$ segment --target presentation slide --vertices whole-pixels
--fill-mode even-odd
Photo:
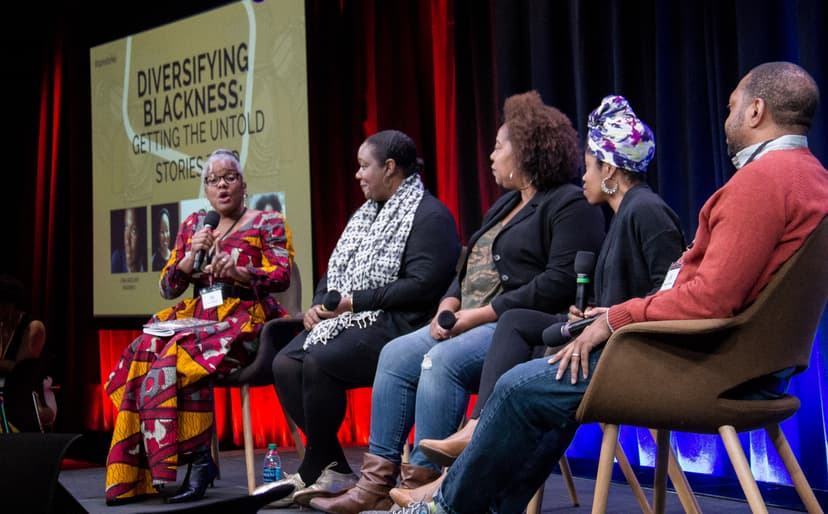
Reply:
[[[147,316],[176,302],[160,297],[159,274],[169,256],[181,222],[195,210],[209,210],[200,175],[206,157],[215,149],[224,148],[236,153],[243,167],[250,208],[282,211],[294,238],[295,260],[303,277],[303,297],[308,303],[312,295],[312,256],[304,0],[282,0],[262,2],[238,2],[90,49],[93,163],[94,309],[95,316]]]

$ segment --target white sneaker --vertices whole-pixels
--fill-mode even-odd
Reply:
[[[294,504],[294,494],[301,489],[305,488],[305,484],[298,473],[294,474],[285,473],[283,479],[273,482],[267,483],[256,488],[252,494],[255,495],[262,494],[274,488],[286,484],[290,484],[294,485],[294,490],[288,495],[276,501],[269,503],[266,507],[277,508],[287,508]]]
[[[331,462],[322,472],[316,482],[308,487],[298,490],[294,492],[294,502],[303,506],[309,506],[311,499],[318,497],[330,497],[339,495],[354,486],[359,479],[357,475],[353,473],[347,474],[337,472],[330,468],[337,466],[337,462]]]

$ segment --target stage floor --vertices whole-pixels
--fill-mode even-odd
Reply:
[[[244,470],[244,460],[242,450],[221,452],[220,464],[222,477],[200,502],[177,505],[164,504],[160,498],[147,500],[143,502],[115,507],[106,507],[103,496],[105,469],[99,466],[81,469],[64,469],[59,476],[60,482],[89,513],[122,514],[144,512],[172,512],[246,494],[246,478]],[[575,477],[576,489],[580,498],[580,507],[574,507],[571,503],[561,476],[554,473],[547,479],[542,510],[544,514],[557,513],[583,513],[590,512],[594,480]],[[637,513],[641,512],[630,488],[624,484],[613,483],[610,491],[608,511],[614,513]],[[728,514],[749,512],[747,504],[742,501],[697,495],[699,503],[703,512]],[[298,458],[294,451],[287,450],[280,452],[284,469],[290,472],[298,468]],[[345,448],[349,461],[357,473],[365,447]],[[684,513],[676,495],[670,491],[667,498],[667,513]],[[306,513],[315,511],[311,509],[297,507],[289,509],[274,509],[264,508],[260,512],[279,512],[288,514],[302,511]],[[260,469],[264,450],[256,450],[256,470]],[[798,511],[771,507],[769,513],[789,513]],[[652,492],[649,488],[644,490],[651,497]],[[178,477],[183,478],[183,468]],[[262,481],[259,475],[257,482]]]

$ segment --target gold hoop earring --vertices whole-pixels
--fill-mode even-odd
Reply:
[[[617,180],[614,188],[608,188],[607,183],[610,177],[604,177],[602,180],[600,185],[602,192],[610,196],[614,195],[618,190],[618,185]]]

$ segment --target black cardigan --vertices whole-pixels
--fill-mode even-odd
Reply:
[[[528,308],[552,312],[564,312],[574,302],[575,288],[574,257],[581,250],[597,252],[604,237],[604,219],[601,210],[587,203],[580,188],[571,184],[565,184],[548,191],[540,191],[500,230],[492,245],[492,258],[500,276],[503,290],[490,304],[498,316],[509,308]],[[468,246],[472,247],[482,234],[501,221],[520,201],[520,192],[512,191],[505,194],[487,211],[480,229],[471,236]],[[460,284],[466,272],[468,257],[444,297],[460,298],[461,292]]]
[[[403,332],[416,328],[429,321],[436,311],[441,293],[453,277],[461,247],[453,216],[446,206],[426,190],[415,213],[412,227],[407,240],[397,280],[378,288],[352,292],[354,312],[382,309],[392,318],[394,324]],[[327,274],[318,282],[313,299],[313,305],[321,304],[327,289]]]
[[[596,300],[591,305],[608,307],[635,297],[643,297],[656,291],[660,288],[670,264],[679,257],[684,249],[684,239],[678,216],[666,203],[645,184],[638,184],[626,193],[613,219],[597,260],[594,283]]]

